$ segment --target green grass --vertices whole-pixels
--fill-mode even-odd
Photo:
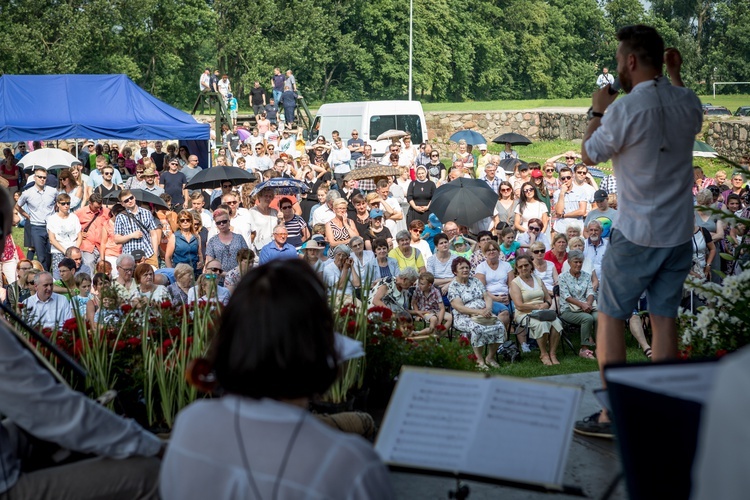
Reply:
[[[424,112],[460,112],[483,111],[510,110],[530,109],[552,107],[565,107],[588,108],[591,104],[591,98],[563,99],[504,100],[486,101],[447,102],[431,103],[423,103]],[[750,105],[750,94],[738,94],[736,95],[717,95],[715,99],[710,95],[699,96],[702,102],[726,107],[733,113],[740,106]]]

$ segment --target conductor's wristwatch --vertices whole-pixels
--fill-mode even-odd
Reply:
[[[589,121],[595,117],[596,117],[600,118],[604,116],[604,114],[593,110],[593,107],[590,107],[587,113],[587,117]]]

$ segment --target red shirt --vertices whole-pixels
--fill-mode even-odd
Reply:
[[[562,273],[562,268],[564,263],[567,259],[567,251],[564,255],[562,261],[558,261],[554,253],[550,250],[544,254],[544,259],[554,264],[557,271],[558,275]]]

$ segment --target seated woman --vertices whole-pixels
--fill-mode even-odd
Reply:
[[[581,332],[581,348],[579,352],[580,358],[595,359],[594,353],[587,346],[594,346],[594,335],[598,314],[594,305],[594,293],[590,274],[582,271],[584,257],[582,252],[573,249],[569,254],[570,270],[561,274],[559,278],[560,296],[560,316],[563,320],[580,326]]]
[[[194,283],[194,271],[191,265],[182,263],[176,265],[174,272],[175,281],[167,287],[171,300],[175,304],[188,304],[188,294]]]
[[[525,318],[534,311],[552,309],[551,295],[542,281],[534,275],[534,269],[532,258],[527,255],[521,255],[516,262],[516,271],[519,275],[510,283],[510,295],[516,310],[515,315],[515,320],[519,327],[525,323]],[[524,332],[524,336],[528,335],[537,340],[540,351],[540,359],[544,365],[556,365],[560,363],[556,355],[562,329],[562,323],[556,318],[552,321],[543,321],[529,316],[528,332]]]
[[[482,249],[483,253],[486,257],[486,260],[479,264],[476,269],[474,275],[485,286],[493,301],[492,312],[495,315],[501,320],[507,332],[510,325],[510,309],[511,305],[509,295],[509,285],[514,277],[513,269],[510,264],[500,259],[500,249],[497,242],[490,240],[483,245]],[[525,339],[521,340],[525,343]]]
[[[593,263],[590,259],[586,259],[584,253],[584,258],[582,270],[590,275],[591,275],[593,288],[595,294],[598,290],[599,286],[599,279],[595,272]],[[583,253],[585,249],[585,242],[583,238],[577,236],[569,239],[568,245],[569,250],[577,250]],[[563,265],[561,274],[570,270],[570,263],[568,259]]]
[[[209,359],[193,364],[191,379],[207,391],[215,391],[219,385],[224,396],[194,402],[179,413],[171,434],[170,445],[162,463],[159,490],[163,499],[207,498],[218,500],[233,498],[394,498],[395,494],[390,485],[389,474],[370,444],[358,436],[342,433],[325,425],[306,410],[312,395],[325,393],[338,374],[339,355],[335,348],[332,316],[324,286],[309,266],[299,260],[282,260],[254,268],[238,287],[227,308],[223,311],[220,325],[209,350]],[[247,329],[247,317],[257,318],[256,327]],[[277,283],[291,283],[295,286],[281,287]]]
[[[448,288],[454,277],[452,270],[452,262],[456,257],[451,251],[449,237],[444,233],[439,233],[434,238],[435,252],[427,261],[426,270],[433,275],[435,279],[435,286],[439,288],[443,296],[447,295]]]
[[[305,262],[309,264],[320,278],[323,279],[323,269],[325,265],[325,261],[321,259],[321,253],[325,248],[325,246],[317,240],[313,238],[305,242],[301,247],[302,252],[301,259]]]
[[[220,303],[225,306],[228,304],[231,295],[229,290],[218,284],[218,278],[223,272],[221,264],[218,260],[209,260],[204,267],[203,272],[196,281],[196,285],[188,290],[188,304],[192,304],[196,301],[204,301],[208,303]]]
[[[253,266],[255,258],[255,253],[250,248],[242,248],[237,253],[237,266],[227,273],[224,280],[224,285],[232,294],[242,278]]]
[[[567,251],[568,240],[565,234],[557,233],[552,240],[552,248],[544,254],[544,259],[552,263],[554,266],[558,274],[561,274],[563,265],[568,258]]]
[[[483,285],[477,278],[470,276],[470,262],[462,257],[456,257],[452,264],[452,270],[455,276],[449,287],[448,298],[453,308],[454,326],[464,335],[470,336],[470,342],[477,360],[478,367],[482,370],[487,370],[489,366],[500,367],[494,358],[499,346],[503,341],[505,334],[505,329],[501,321],[492,321],[492,298]],[[486,356],[482,353],[484,346],[488,346],[488,351]]]
[[[154,271],[150,264],[142,263],[136,266],[134,274],[134,280],[138,285],[138,290],[140,297],[147,299],[150,302],[155,302],[159,303],[170,298],[166,287],[162,285],[158,285],[154,284]]]
[[[368,261],[364,270],[364,274],[361,278],[364,283],[372,283],[378,280],[385,278],[398,276],[399,272],[398,262],[393,258],[388,256],[389,248],[389,242],[384,238],[375,238],[372,242],[375,258]]]
[[[398,264],[401,273],[407,268],[411,267],[417,271],[417,273],[425,272],[425,263],[424,258],[419,250],[411,246],[411,236],[409,231],[401,230],[396,235],[397,246],[389,252],[389,257],[394,258]]]
[[[380,281],[376,289],[369,295],[369,307],[377,306],[389,308],[395,313],[411,310],[408,290],[416,283],[419,275],[413,268],[406,268],[400,272],[399,276],[385,278]]]
[[[493,237],[491,231],[479,231],[477,235],[477,241],[472,248],[472,252],[471,254],[470,261],[472,268],[472,273],[475,273],[478,265],[486,259],[485,255],[484,255],[482,250],[485,244],[490,241],[493,241]]]
[[[518,243],[524,248],[527,248],[537,242],[541,243],[547,248],[551,247],[551,243],[548,235],[542,231],[544,226],[541,220],[537,218],[533,218],[528,221],[528,231],[523,233],[518,234],[517,239]]]

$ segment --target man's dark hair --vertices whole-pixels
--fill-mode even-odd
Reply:
[[[219,384],[229,393],[255,398],[291,399],[325,393],[338,374],[338,356],[334,347],[333,318],[323,284],[309,265],[301,260],[277,260],[253,269],[240,283],[223,313],[217,335],[213,338],[210,356]],[[257,319],[257,327],[250,329],[246,327],[248,314]],[[279,287],[278,283],[295,283],[294,287]]]
[[[63,258],[58,264],[58,270],[60,267],[64,267],[70,270],[74,270],[76,269],[76,265],[74,260],[70,258]]]
[[[101,204],[99,205],[103,204],[103,199],[100,193],[92,193],[89,198],[89,204],[96,203]]]
[[[565,172],[569,172],[572,174],[573,172],[571,168],[566,166],[564,167],[563,167],[559,170],[559,174],[561,174]]]
[[[617,33],[617,40],[621,42],[625,54],[634,54],[640,63],[656,69],[661,69],[663,64],[664,52],[664,41],[657,31],[652,27],[644,25],[632,25],[621,28]]]

